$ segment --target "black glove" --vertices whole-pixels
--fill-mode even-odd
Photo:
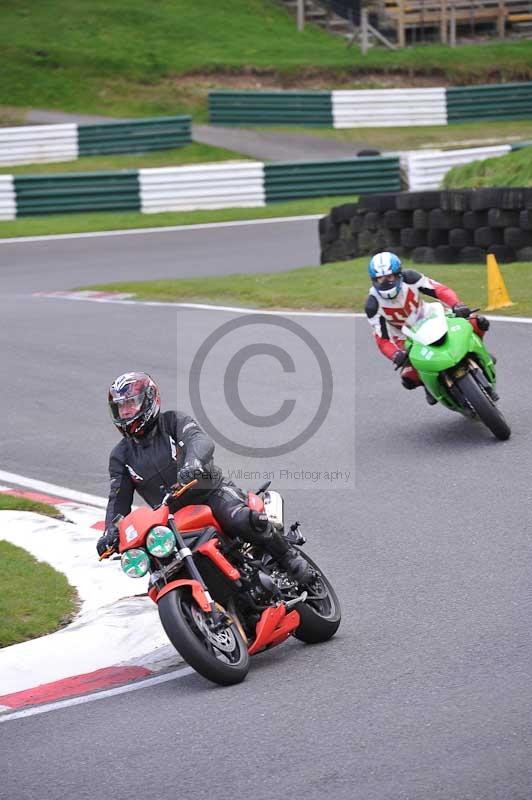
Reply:
[[[393,362],[397,368],[403,367],[408,360],[409,356],[407,352],[403,350],[397,350],[394,354],[392,358]]]
[[[486,332],[490,327],[490,321],[484,316],[478,316],[477,315],[476,320],[478,327],[481,331]]]
[[[177,474],[177,484],[185,485],[196,479],[197,481],[208,476],[202,464],[198,459],[194,459],[193,461],[185,463],[179,470]]]
[[[468,318],[472,313],[470,308],[466,305],[462,303],[457,303],[451,308],[455,316],[463,318]]]
[[[97,551],[99,556],[103,555],[108,550],[111,548],[118,550],[119,540],[119,533],[117,527],[110,527],[98,540],[96,546]]]

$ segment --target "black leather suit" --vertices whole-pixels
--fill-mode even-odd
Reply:
[[[158,506],[171,486],[176,483],[178,470],[186,463],[200,462],[207,476],[182,496],[180,505],[203,504],[209,505],[225,533],[256,544],[263,544],[263,524],[255,520],[246,504],[246,495],[230,481],[224,479],[221,471],[213,462],[214,444],[191,417],[177,411],[168,411],[160,414],[155,426],[141,438],[123,438],[111,451],[109,466],[111,485],[105,523],[108,531],[112,526],[112,521],[117,514],[127,515],[131,509],[135,490],[152,507]]]

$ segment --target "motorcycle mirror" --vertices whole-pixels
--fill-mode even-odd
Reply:
[[[266,481],[256,492],[256,494],[259,495],[267,490],[271,484],[271,481]]]

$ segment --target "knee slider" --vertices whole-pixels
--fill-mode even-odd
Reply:
[[[401,379],[402,384],[405,389],[412,390],[416,388],[419,384],[407,376],[402,376]]]
[[[267,515],[263,512],[259,512],[254,510],[250,510],[249,514],[249,518],[250,524],[253,530],[258,533],[266,533],[269,527],[269,521]]]

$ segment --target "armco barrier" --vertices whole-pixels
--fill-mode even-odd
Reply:
[[[17,176],[14,180],[16,199],[17,217],[46,214],[78,212],[122,210],[140,210],[140,198],[137,170],[118,172],[102,172],[40,176]]]
[[[15,218],[16,214],[16,202],[13,176],[9,175],[0,175],[0,220],[11,220]]]
[[[331,92],[211,91],[209,95],[209,117],[211,122],[229,125],[245,125],[286,124],[324,126],[339,128],[426,125],[444,125],[453,123],[499,119],[526,119],[532,117],[532,83],[514,83],[510,84],[449,88],[439,87],[427,88],[368,90],[336,90]]]
[[[212,208],[262,206],[266,203],[297,198],[349,194],[361,194],[383,190],[398,190],[400,186],[399,158],[374,157],[353,159],[333,162],[295,162],[272,164],[250,161],[222,162],[155,169],[16,177],[14,181],[16,200],[16,216],[100,210],[140,210],[145,213]]]
[[[155,150],[176,148],[185,145],[191,141],[191,118],[186,116],[176,116],[97,125],[79,125],[78,131],[79,139],[79,156],[115,153],[124,153],[145,152]]]
[[[484,263],[487,253],[493,253],[499,261],[532,261],[532,188],[490,188],[486,189],[373,194],[362,197],[358,203],[348,203],[334,208],[319,223],[322,263],[343,260],[382,251],[392,251],[417,263]]]
[[[360,194],[377,191],[397,191],[401,189],[399,159],[395,157],[369,157],[322,162],[299,162],[268,164],[264,166],[266,202],[325,196],[327,195]]]
[[[446,150],[415,151],[407,153],[401,158],[401,162],[408,175],[408,185],[411,190],[436,189],[440,187],[446,173],[455,166],[466,164],[476,161],[508,154],[512,148],[508,145],[456,150]]]
[[[177,116],[172,117],[147,119],[97,125],[78,125],[74,124],[29,126],[14,128],[0,128],[0,165],[32,164],[30,163],[76,160],[79,156],[117,153],[138,152],[179,147],[191,142],[191,117]]]
[[[226,207],[252,207],[265,205],[264,177],[262,162],[226,162],[214,164],[203,164],[161,169],[140,169],[139,175],[141,210],[146,213],[154,213],[162,211],[221,208]]]
[[[415,126],[430,125],[447,125],[447,117],[445,89],[441,88],[417,89],[333,91],[332,97],[334,128]]]
[[[8,165],[75,160],[78,156],[77,131],[77,124],[64,124],[62,125],[38,126],[31,126],[11,128],[0,128],[0,164]]]
[[[465,87],[453,87],[447,89],[447,110],[449,123],[455,123],[505,119],[526,119],[532,117],[532,82],[526,83],[511,83],[499,85],[488,85]]]
[[[333,127],[331,92],[327,91],[292,92],[274,91],[239,92],[233,91],[209,91],[209,120],[213,123],[228,125],[260,125],[267,124],[286,125],[290,124]]]

